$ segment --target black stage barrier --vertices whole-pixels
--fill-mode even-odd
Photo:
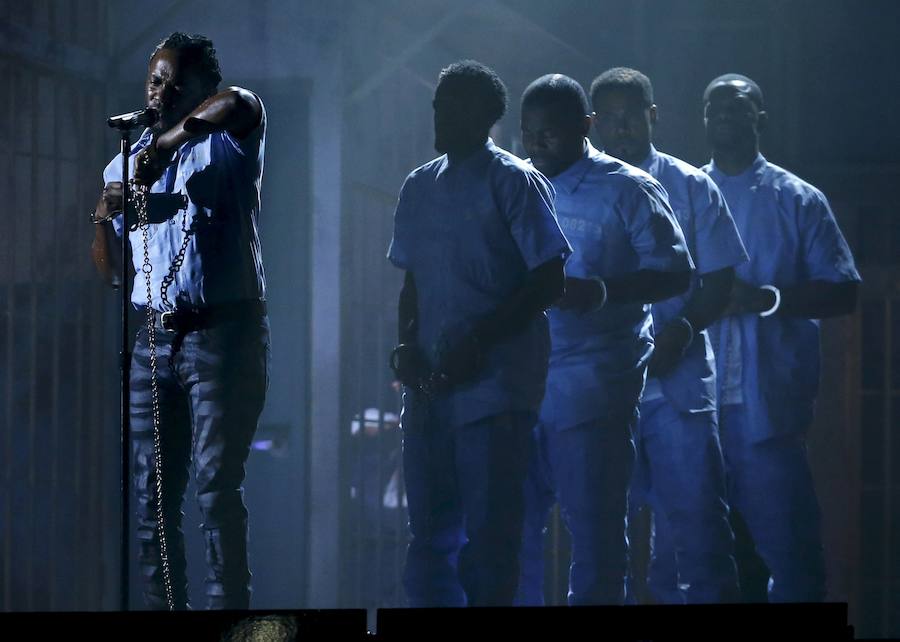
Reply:
[[[6,613],[0,614],[0,640],[35,640],[58,642],[71,640],[81,642],[109,641],[200,642],[285,642],[295,640],[331,640],[337,642],[371,639],[366,630],[366,611],[362,609],[338,610],[215,611],[161,612],[138,611],[126,612],[54,612]]]
[[[854,639],[845,603],[822,604],[763,604],[666,606],[503,608],[439,609],[380,609],[377,614],[377,632],[367,633],[365,609],[325,610],[149,612],[55,613],[0,613],[0,640],[114,640],[168,642],[182,641],[273,642],[325,640],[332,641],[457,640],[468,642],[479,640],[591,641],[742,640],[796,640],[825,641]]]
[[[848,624],[847,603],[824,604],[778,604],[613,606],[443,609],[380,609],[377,618],[377,640],[458,640],[470,642],[488,637],[493,640],[533,640],[537,642],[592,640],[654,641],[673,640],[707,641],[754,640],[766,641],[797,640],[823,641],[855,639]]]

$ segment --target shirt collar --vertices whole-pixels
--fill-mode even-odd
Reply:
[[[596,156],[600,154],[591,144],[589,140],[585,137],[584,144],[584,150],[582,156],[565,170],[551,179],[550,179],[555,189],[570,194],[576,190],[592,165],[592,157]]]
[[[149,144],[152,138],[152,132],[150,128],[145,128],[145,129],[137,141],[133,144],[131,149],[132,153],[136,153],[145,147]]]
[[[498,149],[494,143],[492,138],[488,137],[484,145],[462,160],[461,161],[451,162],[449,154],[445,154],[443,158],[443,162],[439,172],[440,173],[450,168],[456,168],[473,167],[483,162],[487,158],[492,157]]]
[[[710,163],[710,174],[717,178],[716,183],[720,180],[725,180],[737,182],[755,182],[764,170],[767,162],[761,153],[758,153],[756,158],[750,166],[740,174],[732,176],[724,173],[717,167],[713,159]]]

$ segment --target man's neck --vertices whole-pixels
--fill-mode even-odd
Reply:
[[[478,151],[484,148],[487,142],[487,135],[483,139],[476,143],[474,143],[458,149],[448,150],[447,153],[448,158],[451,163],[457,163],[463,161]]]
[[[648,144],[646,148],[640,152],[635,155],[632,159],[625,159],[625,162],[637,167],[639,167],[648,160],[651,153],[651,145]]]
[[[712,156],[717,169],[723,173],[730,176],[736,176],[746,171],[755,161],[759,153],[758,143],[746,148],[721,150],[714,150]]]

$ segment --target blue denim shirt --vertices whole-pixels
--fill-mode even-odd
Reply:
[[[746,262],[748,257],[724,199],[713,181],[701,170],[668,154],[660,153],[651,145],[649,156],[638,166],[659,181],[667,192],[672,210],[682,229],[696,269],[693,274],[689,290],[681,295],[653,304],[652,311],[654,328],[658,331],[679,315],[697,288],[700,276]],[[708,412],[716,409],[715,359],[707,331],[703,331],[696,334],[684,357],[674,369],[661,379],[649,379],[643,397],[650,400],[656,390],[681,412]]]
[[[542,174],[519,158],[495,146],[489,138],[484,147],[460,162],[452,162],[444,155],[414,170],[403,183],[394,218],[394,229],[388,257],[395,266],[413,272],[418,296],[418,342],[433,368],[441,350],[461,338],[477,320],[494,310],[522,286],[529,271],[552,259],[569,256],[570,248],[554,216],[552,188]],[[450,391],[451,422],[459,426],[495,414],[513,411],[537,411],[544,393],[549,347],[547,319],[542,313],[523,331],[493,346],[487,356],[487,365],[475,380]]]
[[[204,307],[246,299],[265,299],[265,280],[258,231],[265,137],[266,118],[264,110],[259,126],[244,139],[239,140],[227,132],[218,132],[190,139],[179,147],[176,160],[152,187],[148,203],[150,225],[148,237],[153,308],[164,312],[159,288],[184,242],[186,228],[189,237],[183,262],[167,292],[168,300],[179,307]],[[142,232],[138,229],[129,233],[136,275],[131,300],[136,307],[147,306],[147,292],[143,270],[144,252]],[[105,183],[121,180],[121,153],[109,163],[102,175]],[[134,156],[151,141],[151,133],[148,129],[132,147],[129,170],[133,176]],[[184,195],[187,199],[187,208],[177,209],[182,205],[170,195]],[[123,233],[120,214],[113,222],[117,235]]]
[[[736,268],[736,276],[756,286],[768,284],[783,288],[814,280],[838,283],[860,281],[850,250],[839,228],[825,196],[816,188],[759,155],[753,164],[739,176],[727,176],[712,163],[703,168],[718,185],[729,206],[750,258]],[[772,315],[761,319],[756,313],[722,320],[710,329],[716,354],[720,389],[729,365],[720,346],[727,345],[729,333],[739,332],[741,367],[740,389],[748,414],[748,428],[756,441],[778,435],[803,433],[810,423],[820,375],[819,324],[817,320]]]
[[[566,267],[567,276],[613,278],[644,269],[667,271],[687,271],[693,266],[682,232],[670,209],[665,191],[656,180],[644,172],[598,151],[586,140],[584,156],[551,180],[556,192],[556,210],[560,225],[573,247],[573,254]],[[541,420],[562,430],[598,418],[618,420],[634,413],[643,384],[646,363],[652,351],[652,323],[649,305],[608,303],[602,309],[582,313],[554,308],[550,311],[552,350],[546,398],[541,411]]]

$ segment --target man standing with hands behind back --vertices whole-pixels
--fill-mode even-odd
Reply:
[[[511,606],[516,589],[523,514],[523,485],[532,430],[544,391],[549,351],[548,321],[544,312],[563,292],[563,263],[571,250],[554,217],[552,189],[540,173],[520,159],[494,145],[488,132],[506,111],[506,88],[496,73],[476,61],[459,61],[442,70],[434,97],[435,149],[443,155],[411,172],[401,189],[388,258],[406,274],[399,302],[399,343],[391,358],[398,378],[405,386],[402,418],[403,454],[411,535],[404,577],[409,606]]]

